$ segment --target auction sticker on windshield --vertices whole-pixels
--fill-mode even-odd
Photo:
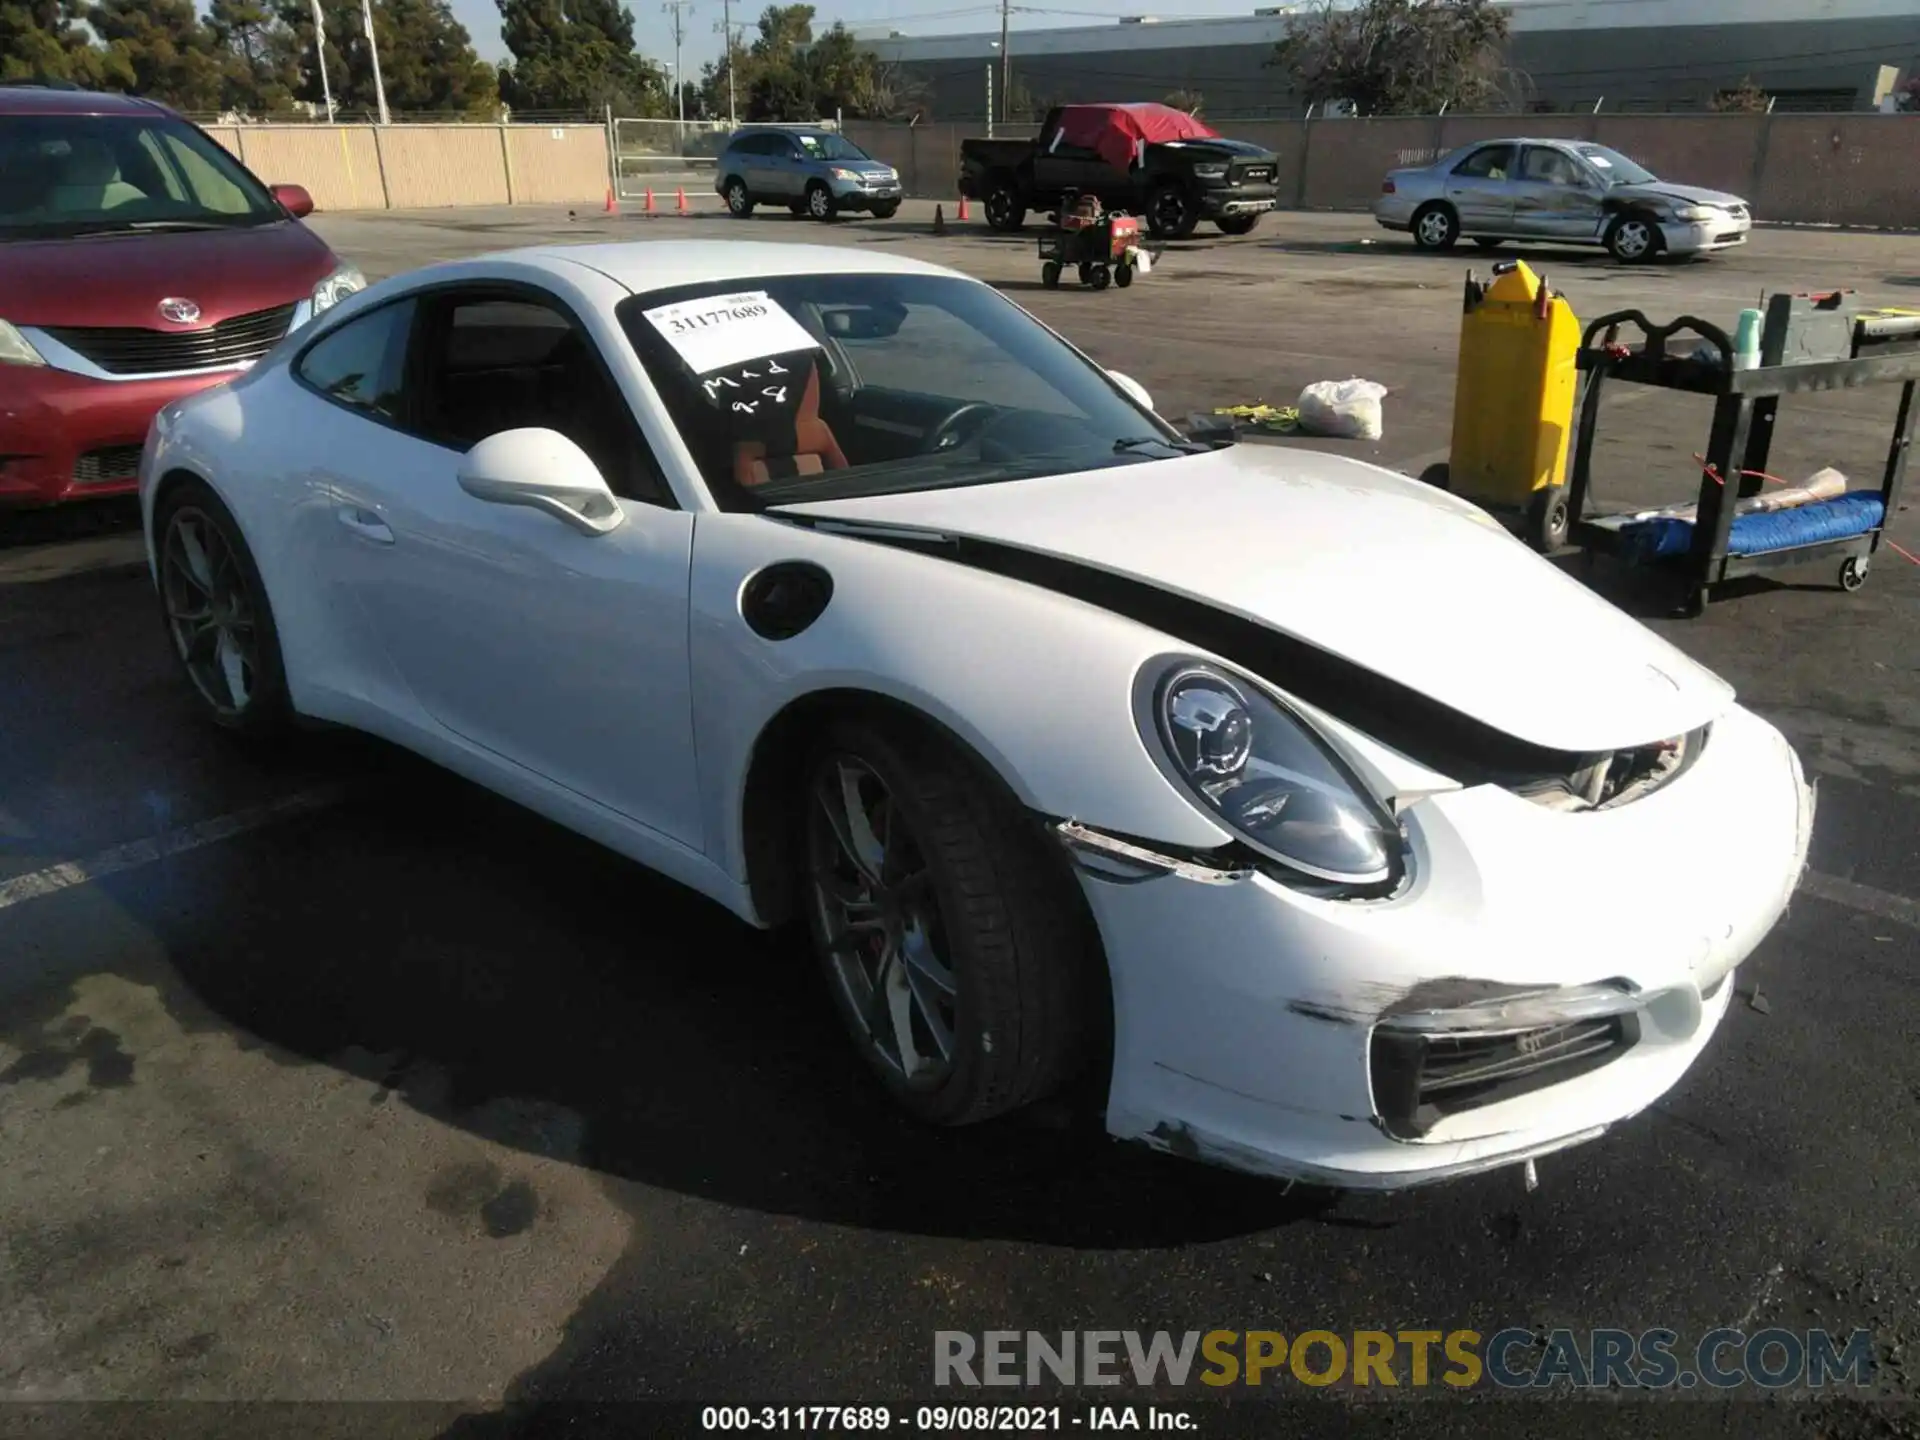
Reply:
[[[818,343],[764,290],[679,302],[645,311],[645,317],[697,375],[749,360],[817,348]]]

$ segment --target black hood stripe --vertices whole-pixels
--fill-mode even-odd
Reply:
[[[1098,567],[997,542],[854,522],[787,514],[779,519],[965,565],[1088,603],[1226,659],[1420,763],[1463,784],[1498,783],[1569,774],[1591,763],[1595,757],[1540,746],[1503,732],[1422,693],[1321,648],[1221,608]]]

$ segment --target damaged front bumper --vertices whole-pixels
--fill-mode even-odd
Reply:
[[[1805,865],[1814,796],[1791,749],[1773,727],[1738,708],[1721,717],[1701,758],[1674,783],[1638,802],[1607,811],[1559,813],[1489,785],[1429,796],[1405,808],[1413,880],[1391,900],[1318,899],[1231,857],[1174,855],[1070,821],[1056,828],[1077,865],[1104,940],[1114,987],[1115,1043],[1107,1122],[1112,1134],[1232,1168],[1342,1188],[1400,1189],[1525,1161],[1596,1137],[1672,1088],[1705,1047],[1730,1004],[1733,973],[1778,921]]]

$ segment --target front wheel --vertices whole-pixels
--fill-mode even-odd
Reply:
[[[289,726],[291,707],[273,613],[260,574],[234,519],[210,488],[197,482],[183,482],[166,491],[154,519],[162,612],[178,660],[204,715],[216,725],[251,739],[279,738]]]
[[[730,214],[738,218],[749,218],[754,210],[754,203],[743,181],[737,178],[728,181],[724,191],[724,197]]]
[[[808,214],[816,221],[829,222],[835,219],[838,213],[838,206],[831,193],[824,185],[816,183],[807,190],[805,200]]]
[[[1258,226],[1261,216],[1259,212],[1221,217],[1215,222],[1221,232],[1230,236],[1242,236],[1250,233]]]
[[[985,218],[990,229],[1005,233],[1017,232],[1024,226],[1028,213],[1017,190],[1011,185],[1002,183],[996,185],[989,190],[984,203]]]
[[[1123,261],[1115,265],[1113,269],[1113,283],[1120,288],[1128,288],[1133,282],[1135,270],[1132,264]]]
[[[1056,261],[1048,261],[1043,263],[1041,271],[1041,278],[1044,289],[1057,289],[1061,280],[1062,266]]]
[[[1047,1097],[1075,1076],[1086,1053],[1096,1002],[1090,928],[1056,856],[1015,805],[999,795],[950,747],[915,732],[850,720],[834,724],[817,745],[804,775],[803,892],[816,951],[837,1009],[857,1050],[898,1104],[921,1121],[950,1126],[984,1120]]]
[[[1150,232],[1160,238],[1183,239],[1191,235],[1199,222],[1198,208],[1184,188],[1172,183],[1158,187],[1149,198],[1146,218]]]
[[[1414,216],[1411,229],[1415,245],[1423,250],[1444,251],[1452,248],[1459,238],[1459,221],[1452,209],[1444,204],[1434,204],[1423,208]]]
[[[1644,263],[1655,257],[1664,243],[1656,223],[1647,217],[1636,215],[1624,215],[1615,219],[1606,232],[1604,243],[1610,255],[1617,261],[1626,264]]]

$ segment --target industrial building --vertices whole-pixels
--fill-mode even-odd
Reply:
[[[1502,0],[1510,14],[1509,56],[1514,108],[1534,110],[1684,111],[1708,109],[1719,95],[1752,79],[1781,111],[1877,109],[1920,60],[1920,6],[1913,0]],[[1178,19],[1142,14],[1099,25],[1025,30],[1016,23],[1009,36],[1015,119],[1052,103],[1161,99],[1176,92],[1200,95],[1207,115],[1245,118],[1296,115],[1307,109],[1283,71],[1270,64],[1277,41],[1318,6],[1297,3],[1256,10],[1245,17]],[[989,84],[1001,88],[1000,30],[987,33],[912,38],[884,30],[856,32],[878,56],[926,84],[926,118],[960,120],[986,116]]]

